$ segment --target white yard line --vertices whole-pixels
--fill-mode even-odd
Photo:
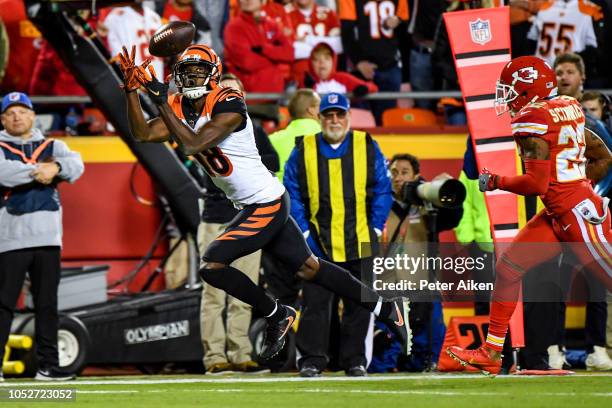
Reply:
[[[516,394],[503,392],[474,392],[452,391],[416,390],[351,390],[323,389],[319,388],[311,389],[289,390],[267,389],[254,388],[250,389],[238,388],[230,389],[175,389],[174,392],[195,393],[276,393],[285,394],[289,393],[293,394],[297,393],[354,394],[389,395],[427,395],[450,396],[509,396]],[[77,390],[77,394],[102,394],[125,393],[153,393],[168,392],[165,390],[97,390],[93,391],[83,390]],[[563,392],[554,393],[548,392],[542,393],[533,393],[533,395],[542,396],[565,397],[585,396],[606,397],[612,397],[612,393],[585,393]]]
[[[125,394],[134,393],[138,393],[141,391],[135,390],[77,390],[77,394]]]
[[[144,379],[130,379],[126,377],[111,379],[114,377],[94,377],[90,379],[65,382],[46,382],[32,381],[22,382],[10,380],[0,383],[0,387],[30,386],[45,387],[43,386],[70,387],[85,385],[136,385],[159,384],[190,384],[194,383],[211,384],[256,383],[304,382],[373,382],[396,381],[400,380],[411,381],[442,381],[468,379],[488,381],[496,381],[481,374],[439,374],[435,375],[387,375],[363,377],[326,376],[315,378],[303,378],[295,376],[266,376],[253,378],[245,376],[224,378],[211,378],[203,376],[194,378],[165,378],[161,376],[154,376]],[[598,374],[563,376],[565,378],[586,379],[594,377],[612,377],[612,373],[598,373]],[[511,375],[498,377],[498,380],[528,378],[559,378],[555,376],[538,376]]]

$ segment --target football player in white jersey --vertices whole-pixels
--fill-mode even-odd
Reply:
[[[602,18],[600,7],[587,0],[559,0],[543,5],[536,16],[528,35],[528,39],[537,41],[537,47],[535,55],[544,59],[551,67],[557,55],[569,52],[582,52],[588,47],[598,47],[593,25],[593,20]]]
[[[289,214],[290,201],[283,185],[263,166],[255,145],[253,129],[241,92],[232,88],[223,88],[218,85],[222,68],[219,56],[206,45],[192,45],[185,50],[173,68],[173,77],[180,93],[168,96],[168,84],[157,81],[154,70],[147,63],[137,66],[125,47],[119,58],[124,78],[130,128],[134,137],[140,141],[155,142],[175,141],[185,154],[192,155],[203,166],[214,182],[241,211],[224,232],[208,247],[203,256],[199,273],[205,282],[258,309],[267,319],[268,323],[260,356],[267,360],[282,350],[286,335],[293,324],[296,316],[295,310],[272,299],[240,271],[230,266],[234,260],[263,248],[276,257],[287,267],[287,272],[319,284],[343,297],[356,301],[381,318],[398,337],[405,354],[410,352],[410,337],[407,300],[386,301],[342,268],[314,256],[309,249],[298,226]],[[141,85],[146,89],[151,99],[159,108],[160,116],[146,122],[136,91]]]
[[[136,46],[136,63],[140,64],[149,57],[151,56],[148,50],[149,41],[155,32],[162,24],[162,18],[152,9],[143,5],[141,1],[130,6],[120,7],[113,8],[101,24],[101,28],[107,31],[107,38],[109,50],[112,56],[121,52],[123,44],[132,44]],[[155,56],[151,63],[160,75],[164,73],[164,60]]]

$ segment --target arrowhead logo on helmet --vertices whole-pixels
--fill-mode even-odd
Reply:
[[[519,81],[532,84],[538,79],[538,71],[531,67],[526,67],[512,73],[513,79],[514,77],[514,82]]]

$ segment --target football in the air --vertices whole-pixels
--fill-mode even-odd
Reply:
[[[161,57],[170,57],[178,54],[184,51],[193,41],[196,29],[193,23],[186,21],[173,21],[164,25],[157,30],[151,38],[149,44],[149,53],[154,56]]]

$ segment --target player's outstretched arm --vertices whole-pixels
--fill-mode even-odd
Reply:
[[[588,160],[586,170],[586,174],[589,179],[596,183],[608,174],[609,171],[612,166],[612,155],[600,137],[589,129],[585,129],[585,137],[586,145],[585,156]]]
[[[131,133],[138,141],[147,142],[164,142],[169,140],[169,132],[163,121],[159,118],[155,118],[147,122],[145,118],[142,110],[137,92],[126,92],[126,96],[128,108],[128,121]]]
[[[161,116],[172,135],[182,152],[188,155],[196,154],[219,144],[235,130],[239,127],[243,120],[242,114],[230,112],[217,114],[196,133],[195,133],[178,119],[168,104],[159,106]]]
[[[158,81],[153,67],[144,65],[138,66],[135,75],[138,81],[147,91],[151,99],[158,107],[162,123],[158,127],[156,122],[147,123],[150,131],[161,130],[163,125],[169,137],[176,141],[180,149],[184,154],[191,155],[215,146],[221,142],[240,126],[244,118],[241,114],[230,112],[217,114],[196,133],[179,119],[174,113],[167,102],[168,96],[168,83]],[[137,131],[144,131],[139,127]],[[160,132],[164,137],[166,133]],[[137,126],[143,125],[139,122]]]
[[[162,142],[168,140],[168,132],[165,126],[161,120],[157,119],[147,122],[145,118],[142,110],[137,92],[141,85],[138,79],[138,67],[135,63],[136,46],[132,46],[130,53],[125,46],[116,58],[119,64],[123,77],[124,82],[122,86],[125,92],[128,108],[128,120],[131,133],[138,141],[157,142]],[[152,62],[148,59],[142,65],[142,70]]]
[[[543,138],[528,136],[519,138],[518,143],[521,148],[522,156],[525,167],[525,174],[518,176],[501,176],[490,173],[487,171],[479,176],[479,186],[481,191],[487,191],[500,189],[521,195],[544,195],[548,189],[550,174],[550,163],[549,158],[550,154],[548,144]]]

